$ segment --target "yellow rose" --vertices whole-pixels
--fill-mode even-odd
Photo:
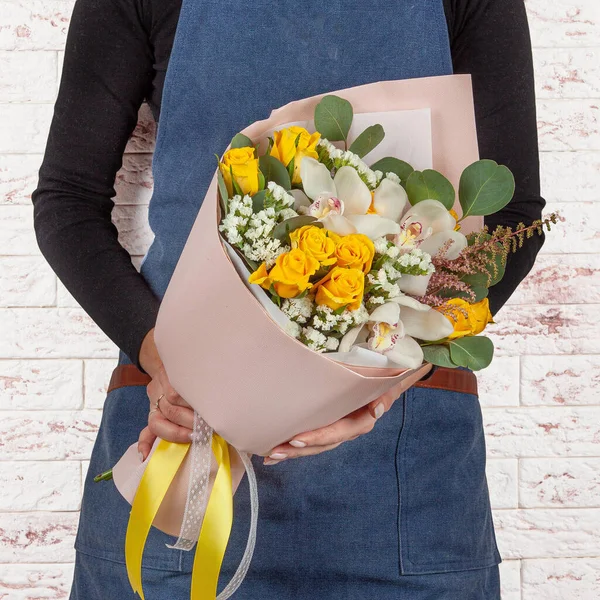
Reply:
[[[262,263],[258,269],[253,273],[250,276],[248,280],[250,284],[256,284],[269,289],[272,282],[268,278],[268,272],[265,263]]]
[[[342,268],[336,266],[319,282],[316,297],[317,304],[327,306],[334,310],[336,310],[342,307],[346,307],[350,310],[357,310],[360,306],[363,298],[364,290],[364,274],[362,270],[351,268]]]
[[[273,286],[277,294],[282,298],[294,298],[313,286],[309,281],[310,277],[316,273],[319,268],[319,262],[309,255],[298,249],[294,249],[279,256],[274,266],[268,274],[264,262],[250,277],[248,282],[257,284],[268,290]]]
[[[335,254],[337,259],[337,266],[342,267],[360,269],[366,274],[370,272],[375,252],[373,243],[366,235],[360,234],[350,234],[340,238],[335,250]]]
[[[287,167],[293,159],[295,159],[292,183],[297,184],[301,183],[300,170],[300,165],[303,157],[307,156],[317,159],[318,155],[315,147],[320,139],[320,135],[318,132],[311,135],[306,129],[297,126],[293,126],[279,131],[275,131],[273,136],[274,140],[274,144],[271,150],[271,155],[276,158]],[[296,147],[296,139],[300,136],[298,142]]]
[[[289,234],[292,248],[298,248],[315,259],[323,266],[330,266],[336,262],[336,258],[334,255],[336,248],[336,244],[340,237],[336,234],[327,230],[312,225],[308,225],[297,229]]]
[[[234,194],[232,179],[231,173],[243,194],[255,195],[258,191],[259,185],[258,179],[259,167],[259,162],[255,155],[255,148],[246,147],[231,149],[226,152],[219,166],[230,196]]]
[[[492,316],[489,309],[489,304],[488,297],[474,304],[471,304],[464,300],[456,297],[445,304],[461,310],[452,310],[451,314],[446,315],[454,327],[454,332],[447,339],[454,339],[469,336],[473,336],[479,334],[485,329],[486,325],[493,322]]]

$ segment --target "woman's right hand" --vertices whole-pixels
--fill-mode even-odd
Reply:
[[[140,363],[144,370],[153,378],[147,387],[149,402],[148,426],[144,428],[140,434],[138,442],[138,451],[144,461],[157,437],[171,442],[184,443],[190,442],[193,428],[194,412],[192,408],[172,387],[169,380],[164,366],[156,348],[154,340],[154,328],[145,336],[140,352]],[[158,410],[155,406],[159,399],[159,405]]]

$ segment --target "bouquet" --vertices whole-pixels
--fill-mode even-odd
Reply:
[[[330,424],[392,389],[407,389],[428,372],[432,364],[479,370],[491,362],[492,342],[480,334],[491,320],[486,291],[502,277],[507,253],[544,224],[488,232],[482,225],[482,216],[500,210],[512,197],[515,182],[508,168],[478,157],[470,77],[453,76],[372,84],[288,104],[236,135],[222,156],[161,305],[155,332],[155,341],[172,385],[195,408],[194,442],[179,445],[157,439],[148,458],[141,463],[134,443],[113,469],[116,487],[133,506],[124,545],[131,587],[142,596],[141,565],[145,539],[152,525],[179,537],[173,548],[190,550],[197,544],[192,581],[192,599],[216,597],[217,582],[232,523],[232,495],[245,471],[249,479],[252,519],[246,551],[238,570],[218,598],[228,598],[242,582],[254,549],[258,510],[257,487],[250,454],[262,454],[299,433]]]
[[[369,166],[362,160],[382,142],[386,134],[381,124],[372,124],[353,140],[348,139],[353,117],[352,103],[335,95],[325,96],[315,108],[313,133],[295,125],[275,131],[263,155],[247,136],[238,133],[219,164],[219,196],[223,214],[219,230],[252,272],[247,281],[266,290],[259,300],[274,303],[282,313],[277,319],[288,333],[313,350],[346,364],[417,369],[423,363],[480,370],[491,364],[494,346],[489,338],[479,335],[492,320],[487,297],[489,288],[502,279],[508,253],[552,220],[520,226],[517,231],[500,227],[490,233],[486,228],[466,235],[461,232],[461,223],[469,216],[485,216],[499,211],[511,200],[516,185],[510,169],[491,160],[478,160],[463,170],[458,195],[462,216],[453,210],[456,194],[453,184],[440,172],[430,169],[419,171],[396,157],[385,157]]]

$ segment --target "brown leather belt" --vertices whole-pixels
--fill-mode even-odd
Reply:
[[[443,367],[437,367],[426,379],[416,382],[415,387],[449,390],[452,391],[476,395],[478,394],[477,383],[477,378],[473,372],[465,370],[454,369]],[[114,370],[111,377],[108,389],[109,392],[118,388],[128,386],[138,386],[147,385],[151,381],[151,377],[141,371],[133,364],[123,364],[117,366]]]

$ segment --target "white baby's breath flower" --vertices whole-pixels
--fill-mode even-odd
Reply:
[[[375,239],[373,243],[374,244],[375,252],[378,254],[385,254],[387,250],[389,244],[388,240],[384,237],[380,237],[380,238]]]
[[[392,172],[387,172],[385,175],[386,179],[388,179],[399,185],[401,184],[401,181],[397,174],[396,174]]]

